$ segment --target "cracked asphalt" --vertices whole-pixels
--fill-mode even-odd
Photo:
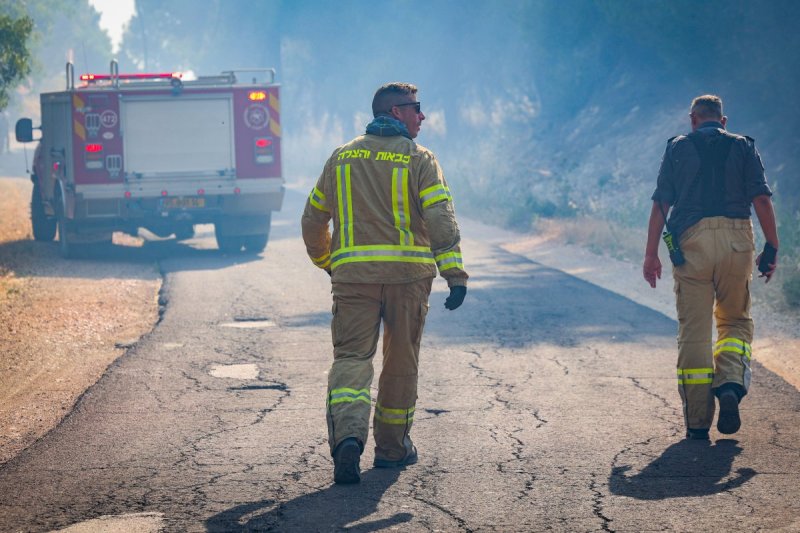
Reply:
[[[413,433],[421,461],[405,470],[373,470],[371,442],[362,458],[362,482],[356,486],[333,486],[324,415],[326,375],[331,360],[329,278],[307,261],[297,227],[304,197],[290,190],[283,212],[274,217],[272,240],[262,257],[226,257],[215,251],[211,234],[201,232],[189,248],[178,247],[159,262],[164,276],[160,319],[155,328],[118,359],[57,428],[0,469],[0,531],[50,531],[109,517],[156,517],[151,530],[180,531],[612,531],[799,531],[800,517],[800,393],[755,362],[753,387],[742,405],[743,430],[729,439],[713,432],[710,444],[683,440],[683,421],[674,377],[676,324],[665,316],[609,292],[501,249],[488,228],[471,222],[463,226],[465,264],[472,277],[465,305],[453,313],[444,310],[445,282],[436,280],[422,346],[418,408]]]

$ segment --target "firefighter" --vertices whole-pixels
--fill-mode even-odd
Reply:
[[[766,240],[764,250],[755,261],[767,283],[776,270],[779,243],[770,189],[766,182],[763,165],[753,139],[727,132],[721,98],[712,94],[693,99],[690,111],[692,132],[669,140],[661,164],[651,210],[643,269],[644,278],[654,289],[662,269],[658,254],[659,237],[671,206],[664,236],[673,264],[674,287],[679,325],[677,375],[679,391],[682,400],[687,439],[708,440],[715,409],[715,395],[719,403],[718,432],[732,435],[740,429],[739,403],[748,391],[751,375],[750,369],[753,323],[750,313],[750,282],[753,270],[754,240],[750,215],[753,206]],[[717,340],[712,346],[712,315],[716,322]]]
[[[307,201],[302,218],[303,236],[311,262],[331,275],[333,299],[332,319],[333,361],[329,374],[326,410],[330,449],[334,462],[335,483],[357,483],[360,479],[360,458],[367,440],[371,407],[372,359],[376,352],[381,322],[383,326],[383,361],[373,419],[375,447],[374,466],[380,468],[402,467],[417,462],[417,451],[410,437],[416,405],[420,341],[428,307],[428,300],[436,270],[447,280],[450,291],[444,305],[452,311],[463,303],[468,275],[463,267],[459,233],[450,190],[434,154],[414,141],[425,117],[416,98],[417,89],[413,84],[395,82],[383,85],[375,93],[372,104],[373,118],[362,135],[333,151]]]

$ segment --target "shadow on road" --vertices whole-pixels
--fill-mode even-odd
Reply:
[[[632,476],[624,475],[632,466],[622,466],[614,467],[609,478],[609,489],[612,494],[631,497],[642,500],[656,500],[681,497],[700,497],[712,495],[739,487],[748,481],[757,473],[753,469],[745,468],[737,469],[735,477],[724,480],[730,474],[734,458],[741,453],[742,449],[736,440],[725,439],[716,441],[714,445],[707,441],[683,440],[670,446],[658,457],[637,474]]]
[[[239,505],[212,517],[206,522],[206,530],[213,533],[236,531],[300,531],[305,532],[346,530],[351,532],[365,533],[383,530],[410,521],[414,516],[410,513],[395,513],[391,517],[355,524],[376,512],[386,490],[396,482],[401,471],[397,469],[387,470],[372,469],[363,472],[361,484],[343,486],[335,485],[294,499],[284,503],[268,500]]]
[[[173,259],[181,260],[179,270],[211,270],[248,262],[259,260],[263,254],[246,253],[226,254],[214,248],[200,248],[172,239],[146,241],[140,246],[131,246],[108,244],[85,245],[79,249],[74,259],[63,259],[58,255],[58,243],[43,243],[30,240],[20,240],[0,243],[0,265],[21,275],[28,276],[52,276],[81,278],[104,277],[114,277],[113,268],[114,264],[141,265],[150,265],[154,262]],[[84,268],[89,265],[97,267],[93,270]]]

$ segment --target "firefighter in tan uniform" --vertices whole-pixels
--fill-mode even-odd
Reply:
[[[740,428],[739,403],[749,389],[753,322],[750,315],[750,282],[753,269],[754,241],[750,208],[754,208],[766,240],[764,251],[755,259],[767,283],[776,269],[778,238],[774,212],[760,157],[752,139],[726,132],[721,98],[707,94],[693,99],[690,113],[692,133],[670,139],[661,164],[650,218],[643,270],[644,279],[654,288],[661,273],[658,245],[667,211],[671,208],[664,239],[678,244],[671,251],[679,327],[677,377],[683,407],[687,438],[707,440],[714,416],[716,395],[720,407],[717,428],[720,433],[733,434]],[[717,340],[712,346],[712,315],[716,322]]]
[[[334,150],[309,197],[302,218],[303,237],[312,262],[331,275],[333,298],[332,336],[335,357],[329,375],[327,407],[329,442],[334,462],[334,480],[338,483],[357,483],[360,479],[359,459],[367,439],[372,400],[370,390],[373,377],[372,359],[376,352],[381,322],[384,328],[383,361],[373,419],[375,446],[374,467],[400,467],[417,462],[417,452],[409,435],[415,413],[420,342],[432,284],[437,268],[451,290],[444,306],[451,310],[460,306],[466,294],[467,274],[463,267],[459,234],[450,191],[433,153],[414,142],[424,117],[416,98],[417,87],[404,83],[389,83],[378,89],[372,103],[374,117],[365,134]]]

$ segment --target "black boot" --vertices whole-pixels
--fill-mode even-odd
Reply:
[[[717,390],[717,394],[720,408],[717,426],[718,431],[723,434],[734,434],[741,428],[741,421],[738,406],[742,395],[738,389],[743,389],[739,384],[732,383],[723,385]]]
[[[356,438],[350,437],[339,443],[333,453],[334,467],[334,482],[338,484],[354,484],[360,482],[360,464],[361,446]]]

